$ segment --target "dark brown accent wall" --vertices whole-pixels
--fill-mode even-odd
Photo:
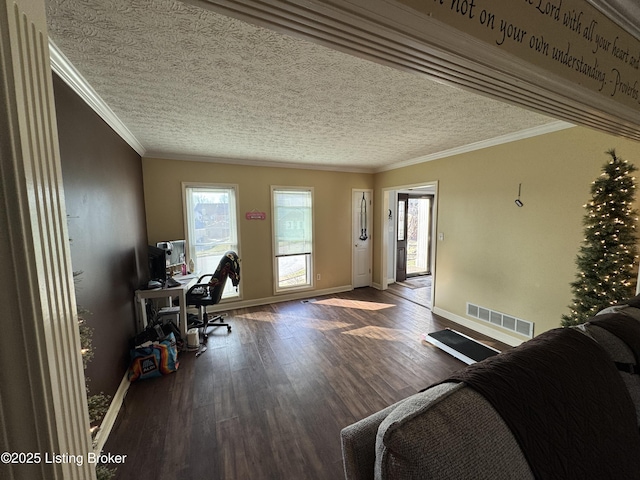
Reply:
[[[87,322],[94,329],[93,342],[94,357],[87,369],[90,390],[93,394],[101,392],[112,395],[116,392],[128,365],[128,342],[135,332],[135,320],[134,291],[147,280],[147,246],[141,157],[118,135],[74,92],[55,74],[53,79],[65,195],[73,270],[82,272],[76,279],[77,304],[88,311]]]

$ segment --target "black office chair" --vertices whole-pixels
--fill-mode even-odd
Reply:
[[[231,325],[221,322],[226,314],[215,315],[210,317],[206,310],[207,306],[219,304],[223,291],[228,279],[231,279],[233,286],[237,288],[240,280],[240,261],[236,252],[228,251],[223,256],[213,274],[206,274],[201,276],[196,284],[189,289],[186,295],[186,300],[187,306],[192,306],[196,307],[201,311],[198,320],[188,325],[191,328],[201,328],[204,339],[208,336],[208,327],[215,327],[226,326],[228,332],[231,332]],[[208,277],[211,277],[208,283],[203,280]]]

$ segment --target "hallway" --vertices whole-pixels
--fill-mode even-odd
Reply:
[[[421,276],[410,277],[403,281],[394,283],[389,285],[388,288],[389,293],[396,295],[425,307],[431,309],[431,299],[432,275],[419,275]]]

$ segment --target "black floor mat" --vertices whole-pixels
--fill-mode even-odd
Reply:
[[[466,363],[478,362],[490,357],[498,354],[498,351],[457,332],[450,329],[443,330],[427,334],[424,339],[453,355]],[[436,340],[438,343],[430,341],[429,337]]]

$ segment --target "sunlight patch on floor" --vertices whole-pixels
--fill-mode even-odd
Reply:
[[[313,303],[316,305],[323,305],[334,306],[338,307],[373,311],[388,308],[394,307],[396,305],[383,303],[364,301],[352,300],[336,298],[327,298],[329,299],[318,300]]]
[[[278,314],[270,314],[266,315],[260,312],[237,315],[235,318],[271,323],[280,323],[286,325],[304,328],[308,328],[320,331],[327,331],[352,327],[353,324],[344,322],[311,317],[306,317]]]
[[[348,323],[344,322],[327,320],[319,319],[312,319],[309,318],[296,321],[294,325],[298,327],[309,328],[314,329],[320,331],[326,331],[351,327],[353,324]]]
[[[274,323],[278,320],[277,315],[270,314],[266,314],[263,312],[256,312],[254,313],[248,313],[234,316],[235,318],[239,318],[264,322],[270,323]]]
[[[373,326],[367,326],[361,328],[344,332],[344,334],[364,337],[379,340],[397,341],[405,339],[410,332],[405,330],[395,329]]]

